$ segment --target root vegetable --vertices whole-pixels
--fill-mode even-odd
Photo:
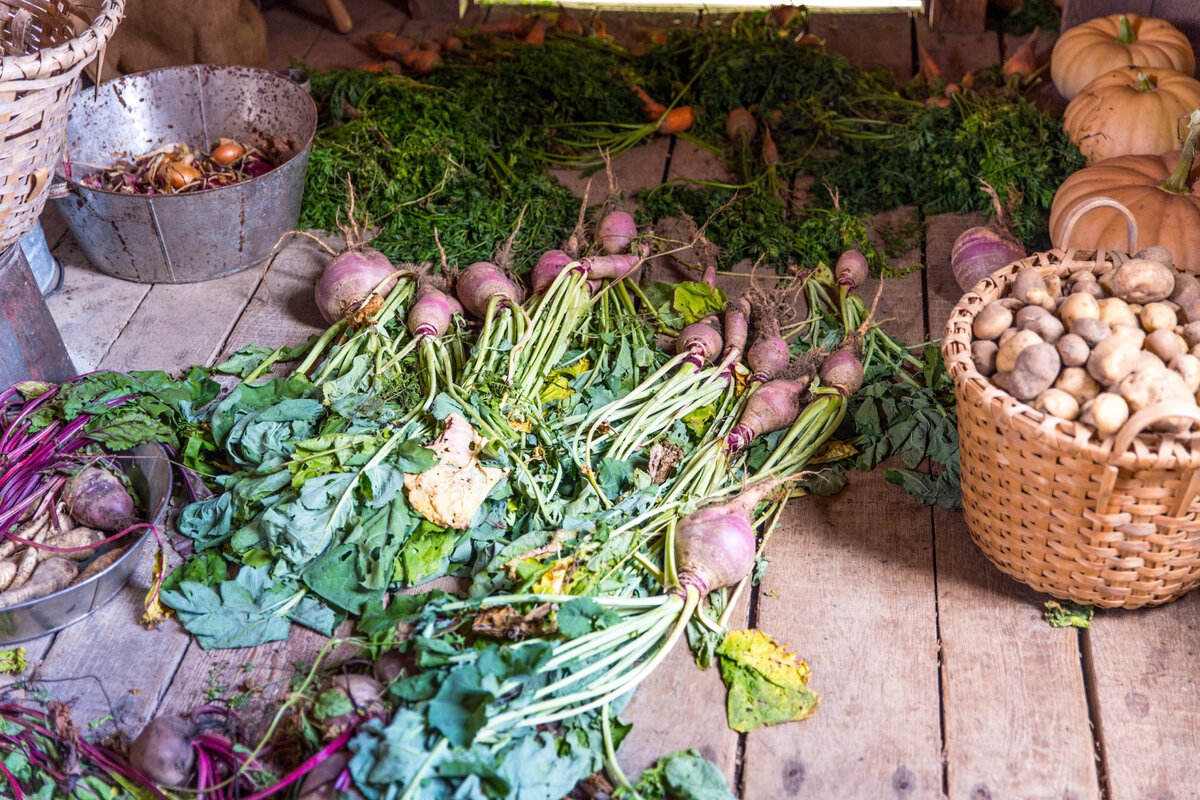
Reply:
[[[991,196],[996,213],[992,225],[972,227],[958,236],[953,245],[950,260],[952,273],[957,283],[964,293],[995,271],[1026,256],[1023,246],[1011,233],[1008,212],[1001,203],[998,195],[988,183],[982,181],[985,191]]]
[[[490,301],[495,297],[501,298],[501,304],[519,305],[524,295],[514,282],[497,266],[489,262],[475,262],[460,273],[456,281],[455,291],[464,308],[473,315],[479,318],[485,318]]]
[[[1200,280],[1190,273],[1178,273],[1174,275],[1175,283],[1174,288],[1168,299],[1179,306],[1190,305],[1200,302]]]
[[[1131,303],[1146,303],[1168,299],[1174,290],[1175,282],[1174,271],[1165,264],[1145,258],[1133,258],[1120,265],[1110,276],[1110,286],[1115,297]]]
[[[69,560],[79,562],[85,561],[93,556],[96,550],[90,545],[95,545],[107,538],[106,534],[95,529],[84,526],[80,526],[53,536],[46,537],[44,544],[66,552],[59,552],[58,555]],[[55,551],[44,551],[50,553]]]
[[[1200,343],[1200,321],[1183,325],[1180,332],[1189,347],[1194,347]]]
[[[995,340],[1006,330],[1010,328],[1013,322],[1013,312],[999,302],[993,302],[984,307],[976,316],[972,326],[972,331],[975,338],[985,340]]]
[[[1127,404],[1131,414],[1155,404],[1172,401],[1195,402],[1193,395],[1180,375],[1162,366],[1154,365],[1147,365],[1132,372],[1123,378],[1118,386],[1118,392]],[[1149,425],[1150,430],[1179,433],[1191,426],[1191,420],[1185,417],[1166,417]]]
[[[1194,394],[1200,390],[1200,359],[1193,355],[1184,353],[1176,356],[1170,360],[1168,367],[1182,377],[1189,391]]]
[[[1078,417],[1080,408],[1075,398],[1063,390],[1052,388],[1040,394],[1033,403],[1034,407],[1043,412],[1065,420],[1073,420]]]
[[[9,588],[0,594],[0,608],[6,608],[48,595],[71,584],[80,571],[76,564],[66,559],[54,557],[36,564],[28,581],[19,586]],[[38,560],[35,555],[34,562]]]
[[[1099,433],[1106,436],[1114,434],[1125,424],[1129,416],[1129,408],[1125,400],[1119,395],[1112,393],[1105,392],[1099,394],[1082,410],[1081,419],[1096,428]]]
[[[4,592],[11,583],[17,572],[17,564],[8,560],[0,561],[0,592]]]
[[[1065,331],[1063,322],[1041,306],[1031,305],[1019,310],[1015,316],[1015,323],[1019,329],[1030,330],[1037,334],[1045,342],[1055,344]]]
[[[550,286],[561,272],[575,260],[569,254],[562,250],[550,250],[541,255],[532,270],[530,278],[534,294],[541,294]]]
[[[753,569],[756,551],[756,536],[753,521],[753,513],[758,502],[779,486],[777,481],[769,481],[746,490],[726,503],[704,507],[682,518],[677,525],[675,537],[675,552],[679,569],[679,581],[682,586],[695,589],[702,597],[717,589],[735,585]]]
[[[116,562],[127,550],[128,546],[106,551],[98,556],[86,565],[83,570],[78,576],[75,582],[80,583],[98,574]]]
[[[1075,320],[1069,327],[1069,333],[1078,336],[1084,340],[1089,347],[1093,347],[1111,335],[1111,329],[1108,324],[1097,318],[1084,317]]]
[[[106,469],[96,466],[88,465],[76,472],[64,487],[62,498],[72,517],[81,524],[106,531],[115,532],[123,530],[138,522],[134,509],[134,502],[119,479]]]
[[[1014,277],[1011,290],[1013,297],[1027,304],[1038,305],[1050,310],[1054,309],[1054,302],[1044,278],[1036,267],[1027,267],[1018,271]]]
[[[374,663],[372,667],[373,676],[381,685],[386,686],[394,682],[405,674],[405,656],[396,650],[389,650],[381,655]]]
[[[1174,358],[1187,352],[1186,342],[1173,329],[1161,328],[1147,335],[1144,345],[1147,351],[1159,357],[1165,362],[1169,362]]]
[[[1108,296],[1105,290],[1098,282],[1094,280],[1077,281],[1072,285],[1072,295],[1079,294],[1087,294],[1098,300],[1102,299]]]
[[[170,787],[183,785],[188,779],[193,769],[195,758],[191,745],[195,728],[176,715],[153,717],[130,745],[129,758],[130,764],[160,785]]]
[[[818,374],[823,385],[835,387],[843,397],[848,397],[862,387],[863,379],[863,367],[861,362],[851,350],[845,348],[834,351],[822,364]]]
[[[1073,397],[1081,406],[1096,397],[1100,392],[1100,386],[1085,369],[1078,367],[1068,367],[1062,371],[1054,384],[1054,388],[1065,391]]]
[[[676,341],[676,352],[689,354],[685,361],[698,369],[713,359],[722,350],[722,341],[720,333],[709,323],[710,317],[705,320],[686,326],[680,333]],[[715,317],[710,319],[715,322]]]
[[[1135,369],[1140,351],[1140,343],[1130,338],[1114,335],[1101,342],[1092,350],[1086,366],[1089,374],[1104,386],[1110,386],[1118,382]]]
[[[1144,345],[1146,334],[1138,325],[1129,325],[1119,324],[1111,326],[1111,331],[1110,338],[1118,338],[1127,340],[1133,342],[1139,348]]]
[[[1139,320],[1143,329],[1148,333],[1161,329],[1173,329],[1178,323],[1175,311],[1172,307],[1163,302],[1152,302],[1144,305],[1139,315]]]
[[[726,441],[726,451],[732,453],[737,452],[748,446],[756,437],[789,427],[799,415],[801,398],[807,386],[807,382],[783,379],[766,382],[751,395],[737,424],[728,435]]]
[[[865,281],[868,276],[868,265],[865,257],[858,249],[852,249],[842,253],[837,260],[835,267],[835,277],[839,286],[844,287],[849,291],[853,291]]]
[[[996,365],[996,370],[1007,372],[1014,369],[1019,354],[1026,348],[1043,343],[1041,339],[1036,333],[1026,330],[1018,330],[1001,344],[997,354]]]
[[[1019,400],[1028,401],[1032,400],[1050,388],[1060,372],[1061,364],[1057,351],[1052,344],[1042,342],[1023,349],[1017,357],[1009,382],[1009,392]]]
[[[1057,310],[1059,317],[1066,328],[1070,329],[1077,320],[1086,318],[1099,319],[1099,306],[1095,297],[1086,293],[1073,293],[1066,298]]]
[[[1090,349],[1085,341],[1079,336],[1075,334],[1066,334],[1059,338],[1055,345],[1063,365],[1069,367],[1078,367],[1085,364],[1090,354]]]
[[[394,267],[384,254],[368,247],[344,251],[333,258],[325,268],[314,289],[315,303],[324,320],[331,324],[341,319],[363,304],[377,288],[380,296],[386,295],[395,284]]]
[[[1107,297],[1098,301],[1099,313],[1099,319],[1110,326],[1119,324],[1128,325],[1137,325],[1137,316],[1123,299],[1115,297]]]
[[[972,342],[971,349],[972,359],[976,369],[985,377],[992,375],[996,368],[996,358],[999,348],[995,342],[988,340],[977,340]]]
[[[596,239],[605,254],[614,255],[627,252],[638,233],[636,223],[632,215],[625,211],[618,210],[607,213],[597,224]]]
[[[590,278],[601,279],[621,280],[634,271],[641,264],[642,256],[636,253],[620,254],[581,258],[579,262]]]
[[[990,376],[990,382],[998,389],[1005,392],[1009,392],[1011,371],[997,371]]]
[[[455,313],[462,313],[463,309],[458,301],[435,287],[428,286],[421,289],[416,300],[412,305],[407,316],[406,325],[413,336],[419,338],[443,336],[449,328]]]
[[[747,343],[749,318],[751,313],[751,306],[745,297],[728,303],[723,320],[723,329],[724,349],[722,354],[723,358],[731,354],[733,350],[744,351]]]
[[[747,352],[746,361],[752,372],[751,381],[765,383],[786,368],[790,359],[790,352],[787,342],[777,335],[758,336]]]
[[[352,786],[345,790],[339,790],[337,786],[339,779],[345,771],[351,757],[350,753],[342,751],[333,754],[321,762],[306,774],[299,790],[297,800],[332,800],[343,797],[362,797]]]

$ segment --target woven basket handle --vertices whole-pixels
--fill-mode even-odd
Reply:
[[[1115,461],[1125,454],[1137,436],[1147,427],[1156,422],[1169,417],[1184,417],[1200,423],[1200,407],[1183,401],[1171,401],[1152,405],[1142,409],[1131,416],[1116,434],[1110,458]]]
[[[1065,250],[1069,248],[1070,239],[1075,227],[1084,215],[1097,208],[1104,207],[1116,208],[1124,217],[1127,227],[1127,252],[1131,254],[1137,251],[1138,226],[1135,218],[1130,210],[1124,205],[1111,197],[1101,196],[1092,199],[1072,209],[1065,222],[1063,231],[1061,248]]]

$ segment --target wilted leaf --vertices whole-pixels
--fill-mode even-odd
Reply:
[[[717,650],[722,677],[729,690],[727,710],[730,728],[742,732],[748,732],[760,726],[804,719],[813,713],[819,701],[818,697],[807,688],[809,669],[805,662],[757,629],[729,632]]]
[[[666,481],[674,470],[676,465],[681,461],[685,454],[683,449],[675,444],[664,440],[660,440],[650,447],[647,469],[653,483],[660,485]]]
[[[484,609],[472,619],[472,632],[479,635],[515,641],[531,637],[544,635],[553,631],[554,626],[548,617],[553,605],[544,602],[523,615],[511,606],[497,606]]]
[[[479,465],[477,454],[484,443],[463,417],[457,414],[449,414],[444,432],[430,447],[440,460],[434,467],[415,475],[407,474],[404,480],[410,505],[426,519],[437,525],[463,530],[469,527],[471,519],[488,494],[507,474],[507,470]]]

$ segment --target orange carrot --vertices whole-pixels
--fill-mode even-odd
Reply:
[[[428,75],[441,61],[440,55],[437,52],[429,50],[416,50],[404,58],[404,66],[410,69],[418,75]]]
[[[769,128],[764,126],[763,136],[762,157],[765,164],[769,166],[777,166],[780,162],[780,156],[776,145],[770,132]]]
[[[606,38],[606,23],[600,19],[592,17],[584,18],[584,22],[588,24],[591,35],[600,38]]]
[[[367,44],[384,59],[394,59],[405,55],[413,50],[413,43],[411,39],[391,33],[371,34],[365,37]]]
[[[447,52],[458,52],[464,50],[464,43],[460,38],[453,36],[448,36],[441,41],[441,49]]]
[[[675,134],[688,130],[694,122],[694,115],[690,106],[679,106],[672,109],[661,116],[657,130],[662,134]]]
[[[483,26],[480,30],[483,34],[506,35],[515,37],[524,36],[532,22],[525,17],[519,15],[515,15],[502,21]]]
[[[440,51],[441,47],[440,43],[434,40],[421,40],[418,44],[418,49],[436,52]]]
[[[384,61],[371,61],[363,62],[355,66],[355,69],[376,73],[391,72],[398,75],[402,70],[400,64],[393,60],[386,60]]]
[[[932,82],[941,77],[941,73],[940,69],[936,63],[925,49],[922,44],[918,41],[917,47],[920,67],[919,68],[919,76],[927,82]]]
[[[639,86],[635,84],[630,88],[641,101],[648,117],[651,121],[655,121],[666,112],[666,107],[662,104],[656,101],[643,89]]]
[[[665,45],[668,40],[667,32],[659,30],[660,31],[655,31],[650,34],[649,38],[651,42],[657,45]]]
[[[544,17],[538,17],[524,38],[525,43],[531,45],[541,45],[545,40],[547,22]]]
[[[1003,65],[1003,73],[1007,76],[1011,75],[1026,78],[1030,78],[1037,69],[1034,48],[1041,28],[1036,27],[1023,44],[1013,52]]]
[[[726,117],[725,130],[728,138],[732,141],[739,141],[746,142],[753,138],[757,130],[757,123],[751,113],[742,106],[731,110]]]

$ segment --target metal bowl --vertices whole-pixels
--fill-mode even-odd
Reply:
[[[58,631],[85,618],[109,600],[125,585],[137,563],[138,556],[145,542],[152,535],[148,530],[111,565],[90,578],[41,598],[0,610],[0,644],[7,645],[35,638]],[[159,527],[165,516],[173,485],[171,465],[161,445],[149,442],[115,457],[116,461],[130,478],[132,486],[147,511],[147,521]]]
[[[223,137],[251,143],[279,156],[281,163],[263,176],[228,186],[191,193],[154,196],[130,195],[93,189],[68,178],[61,164],[52,195],[91,263],[103,273],[142,283],[183,283],[207,280],[238,272],[266,260],[281,235],[294,228],[298,221],[308,159],[318,119],[312,96],[296,82],[271,71],[239,66],[191,65],[131,74],[102,84],[97,91],[79,91],[72,100],[65,147],[74,179],[173,142],[206,149]]]

